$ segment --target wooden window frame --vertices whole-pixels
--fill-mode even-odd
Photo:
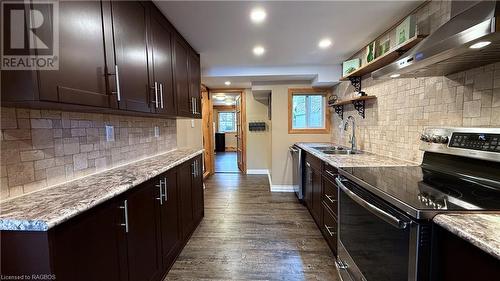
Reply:
[[[330,134],[330,111],[327,105],[327,103],[329,92],[323,89],[305,88],[289,88],[288,91],[288,134]],[[324,104],[325,122],[325,128],[319,129],[293,129],[292,125],[293,115],[292,110],[293,106],[293,95],[298,94],[309,94],[307,93],[314,94],[320,94],[324,96],[325,100]]]

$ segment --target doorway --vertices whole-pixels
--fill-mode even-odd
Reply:
[[[241,89],[224,90],[210,89],[206,97],[211,101],[205,103],[211,106],[204,112],[203,121],[207,128],[204,132],[204,143],[210,143],[211,146],[205,145],[205,152],[209,154],[207,158],[213,159],[212,163],[212,167],[208,167],[208,174],[219,173],[245,173],[246,169],[245,158],[245,122],[246,118],[245,113],[245,100],[244,91]]]

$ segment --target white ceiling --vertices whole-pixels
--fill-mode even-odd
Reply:
[[[215,92],[211,94],[212,100],[212,104],[215,105],[230,105],[226,103],[227,102],[223,100],[219,100],[215,98],[213,97],[215,96],[223,96],[228,97],[232,99],[232,101],[231,105],[235,105],[235,100],[239,95],[239,93],[223,93]]]
[[[156,4],[179,31],[201,55],[202,73],[209,73],[212,68],[219,69],[226,67],[237,69],[248,67],[294,67],[306,65],[337,65],[404,16],[422,1],[253,1],[155,1]],[[248,17],[253,7],[261,7],[266,10],[267,17],[264,23],[255,26]],[[329,49],[324,50],[318,49],[318,41],[326,36],[334,42]],[[253,47],[258,44],[264,46],[267,52],[261,57],[255,57],[252,52]],[[237,72],[232,76],[241,76]],[[300,73],[306,75],[315,73]],[[210,75],[203,75],[205,79]]]

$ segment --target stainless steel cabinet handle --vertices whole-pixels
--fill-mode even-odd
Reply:
[[[306,162],[306,166],[309,167],[311,167],[310,163]]]
[[[164,200],[166,203],[168,199],[167,186],[167,180],[166,176],[163,180],[164,184],[163,186],[164,188],[163,194]]]
[[[158,84],[155,80],[154,85],[154,87],[153,87],[155,95],[155,100],[151,102],[155,103],[155,107],[158,108],[158,103],[159,105],[158,98]]]
[[[336,202],[338,200],[333,199],[333,197],[329,195],[325,194],[325,197],[332,203]]]
[[[354,201],[381,219],[385,221],[395,227],[399,229],[406,229],[411,222],[404,221],[387,212],[368,202],[360,197],[345,186],[339,176],[335,179],[340,189]]]
[[[162,109],[164,108],[163,95],[163,84],[161,83],[159,84],[160,88],[160,104]]]
[[[331,171],[326,170],[326,173],[332,177],[334,178],[338,175],[332,173]]]
[[[117,100],[120,101],[121,99],[120,83],[119,78],[119,74],[118,65],[115,65],[115,78],[116,86]]]
[[[192,176],[195,177],[195,162],[193,162],[192,164],[191,162],[192,172]]]
[[[329,235],[332,237],[337,233],[335,232],[330,231],[330,228],[334,228],[335,227],[330,227],[325,224],[324,225],[324,226],[326,229]]]
[[[193,97],[191,99],[191,111],[194,115],[195,111],[195,105],[194,101],[195,101]]]
[[[129,231],[128,213],[128,201],[126,200],[124,200],[124,202],[123,206],[119,206],[121,207],[119,208],[124,210],[124,218],[125,222],[119,225],[126,227],[125,228],[125,232],[128,233]]]
[[[154,185],[159,188],[159,193],[160,191],[159,197],[158,197],[155,199],[160,201],[160,205],[163,205],[163,182],[161,178],[159,181],[159,185]]]

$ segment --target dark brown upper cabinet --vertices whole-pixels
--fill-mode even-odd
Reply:
[[[200,60],[197,54],[193,52],[190,52],[188,58],[188,65],[189,87],[189,94],[193,109],[192,112],[193,117],[197,118],[201,118],[201,94],[200,90],[201,85],[200,62]]]
[[[180,116],[191,117],[193,113],[193,109],[192,102],[189,95],[189,86],[188,63],[188,47],[181,38],[176,36],[174,40],[174,86],[176,96],[177,108],[177,114]]]
[[[150,101],[150,94],[151,90],[149,84],[147,37],[147,8],[143,3],[135,1],[111,1],[112,13],[115,63],[114,68],[115,89],[120,109],[144,112],[151,112]]]
[[[151,5],[150,24],[150,54],[151,68],[150,83],[153,88],[153,95],[152,100],[154,112],[156,112],[161,114],[174,116],[177,111],[174,94],[173,83],[172,41],[173,36],[174,34],[173,29],[156,7]]]
[[[88,112],[106,112],[120,114],[173,117],[178,116],[194,118],[201,118],[200,87],[200,67],[199,56],[169,22],[151,1],[64,1],[59,3],[59,70],[24,71],[14,70],[1,72],[1,98],[3,106],[29,107]]]

